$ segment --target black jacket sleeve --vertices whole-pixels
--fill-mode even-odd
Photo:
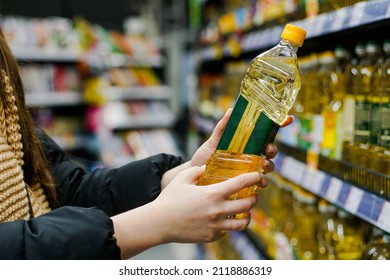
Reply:
[[[60,207],[44,215],[25,221],[4,222],[0,224],[0,259],[120,259],[120,249],[117,245],[112,222],[110,216],[139,206],[149,202],[156,198],[160,192],[160,180],[165,171],[181,163],[181,158],[163,154],[158,155],[114,169],[100,169],[88,174],[80,167],[69,160],[58,146],[40,129],[38,133],[45,151],[50,161],[57,186]]]
[[[39,217],[26,221],[22,221],[6,222],[0,223],[0,259],[47,259],[58,260],[71,259],[75,260],[80,259],[120,259],[120,250],[113,235],[113,228],[111,219],[101,210],[94,208],[66,207],[61,207]]]
[[[39,130],[38,133],[53,169],[54,176],[57,184],[58,194],[60,205],[68,205],[86,207],[91,207],[95,206],[104,211],[110,216],[132,209],[145,204],[155,199],[159,194],[161,190],[161,176],[168,170],[182,163],[182,159],[176,156],[164,154],[160,154],[137,161],[129,163],[121,167],[113,169],[101,168],[87,174],[82,168],[68,159],[63,151],[43,131]]]

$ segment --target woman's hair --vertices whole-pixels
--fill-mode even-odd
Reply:
[[[25,103],[25,95],[18,65],[10,49],[3,33],[0,28],[0,75],[4,75],[8,76],[7,85],[3,76],[0,80],[0,101],[3,105],[5,109],[11,105],[7,100],[7,94],[6,90],[7,86],[12,87],[15,99],[15,104],[17,109],[16,113],[18,117],[18,121],[20,126],[21,141],[22,147],[21,155],[23,163],[24,182],[29,186],[40,184],[45,192],[51,208],[55,208],[57,204],[55,184],[51,172],[50,166],[47,159],[39,139],[36,133],[35,126],[31,117],[30,112]]]

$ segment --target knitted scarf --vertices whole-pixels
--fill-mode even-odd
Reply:
[[[23,146],[21,140],[20,125],[19,123],[18,110],[15,104],[15,100],[14,91],[8,76],[4,70],[0,70],[0,77],[3,81],[5,88],[5,94],[6,104],[0,103],[0,222],[20,220],[24,220],[41,215],[50,211],[50,208],[44,191],[39,183],[29,186],[25,183],[22,167],[23,165]]]

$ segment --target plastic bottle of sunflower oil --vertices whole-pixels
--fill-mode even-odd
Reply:
[[[306,34],[305,30],[291,24],[287,24],[282,32],[280,41],[277,45],[254,58],[250,64],[242,81],[239,94],[228,122],[215,152],[207,162],[205,172],[199,179],[197,184],[201,186],[207,185],[225,180],[246,172],[262,171],[263,150],[267,144],[273,141],[280,126],[285,119],[295,100],[300,88],[301,82],[297,61],[297,50],[303,44]],[[249,195],[255,191],[255,187],[250,187],[232,196],[231,199],[238,199]]]
[[[362,259],[367,260],[390,260],[390,234],[386,233],[380,229],[376,228],[373,228],[373,232],[371,237],[367,245],[363,254]]]

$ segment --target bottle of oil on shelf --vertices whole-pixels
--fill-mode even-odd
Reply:
[[[361,62],[358,68],[360,71],[361,87],[359,88],[355,97],[355,141],[357,144],[361,143],[365,144],[369,143],[370,135],[369,123],[370,121],[370,111],[371,89],[371,85],[374,68],[377,63],[380,56],[380,49],[378,45],[373,41],[369,41],[366,46],[366,57]]]
[[[249,66],[246,74],[242,81],[239,95],[234,106],[233,111],[217,147],[216,151],[207,162],[205,171],[198,181],[198,185],[202,186],[222,181],[245,172],[261,171],[263,150],[266,145],[274,140],[279,127],[285,119],[297,96],[301,83],[299,71],[297,64],[297,49],[303,44],[306,34],[304,30],[288,23],[282,32],[279,44],[254,58]],[[230,199],[235,199],[247,196],[254,191],[255,187],[251,187],[236,194]]]
[[[366,50],[364,44],[359,42],[355,46],[354,50],[355,56],[346,67],[345,72],[345,92],[343,117],[344,131],[344,139],[342,153],[342,158],[346,161],[353,162],[354,158],[355,160],[354,143],[355,113],[355,97],[360,87],[360,79],[358,66],[366,54]]]
[[[322,54],[321,81],[320,79],[323,99],[322,113],[324,126],[323,127],[323,136],[321,146],[321,153],[326,156],[332,158],[340,159],[341,155],[342,119],[343,101],[344,97],[343,78],[344,80],[343,72],[338,68],[336,59],[333,52],[328,51]]]
[[[301,102],[297,106],[297,122],[299,126],[297,140],[297,146],[305,150],[309,150],[312,146],[312,131],[314,115],[319,114],[320,112],[320,107],[319,98],[320,96],[318,82],[318,55],[315,53],[310,54],[312,55],[307,56],[307,60],[303,66],[304,75],[302,75],[302,87],[299,96]]]
[[[373,233],[367,245],[363,254],[362,259],[367,260],[390,260],[390,234],[386,233],[383,231],[377,228],[373,228]]]
[[[368,158],[368,168],[378,172],[382,172],[383,165],[382,162],[384,158],[385,146],[383,146],[382,135],[383,128],[390,125],[388,119],[386,122],[386,108],[389,108],[389,99],[386,92],[386,83],[388,84],[389,73],[387,73],[386,58],[389,54],[390,48],[389,49],[390,44],[385,41],[383,48],[384,55],[379,58],[372,72],[371,79],[370,113],[370,119],[369,126],[370,132],[369,145],[370,145]]]
[[[318,247],[318,251],[317,256],[318,259],[329,260],[335,260],[335,251],[333,237],[335,233],[336,229],[337,217],[337,208],[322,198],[318,203],[318,208],[320,215],[315,227],[316,229],[316,239]]]
[[[340,209],[338,212],[338,217],[337,221],[335,225],[335,231],[333,237],[336,259],[339,260],[356,260],[361,258],[363,251],[365,247],[365,238],[363,230],[356,230],[364,227],[364,223],[358,218]]]
[[[383,48],[385,56],[383,75],[380,83],[381,101],[380,113],[381,117],[380,116],[381,122],[381,128],[378,143],[379,141],[379,146],[383,147],[387,150],[390,150],[390,39],[385,40]]]
[[[292,214],[294,222],[294,231],[293,231],[290,239],[290,243],[293,249],[297,259],[308,260],[317,259],[317,245],[315,233],[315,229],[316,222],[320,216],[317,207],[317,200],[316,196],[297,185],[296,186],[293,193],[295,200],[293,203],[293,212]]]

